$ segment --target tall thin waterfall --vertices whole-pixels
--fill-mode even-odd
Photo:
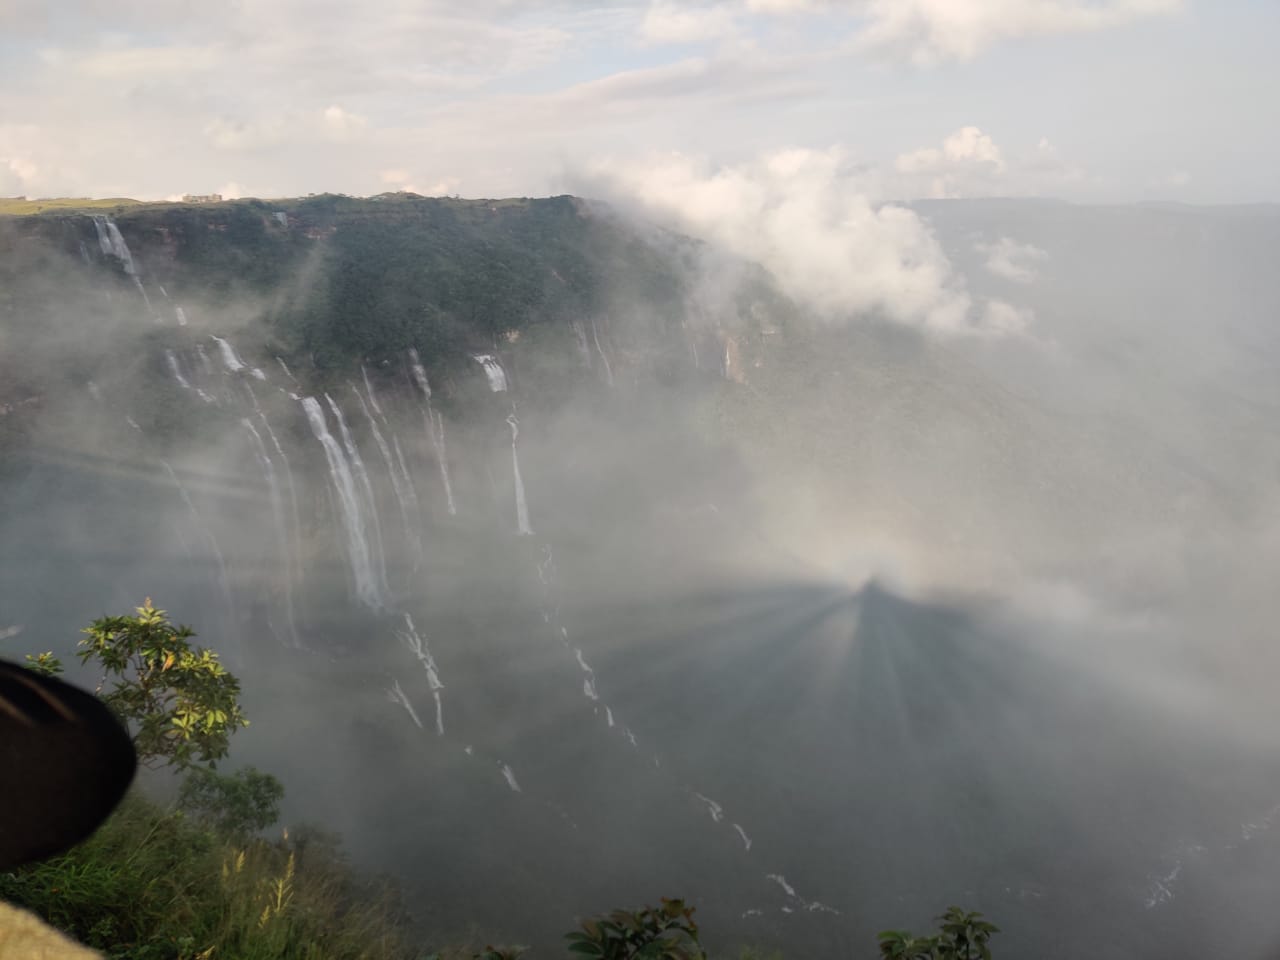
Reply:
[[[595,346],[603,364],[607,383],[610,387],[614,387],[614,378],[611,366],[601,344],[598,333],[597,324],[594,316],[591,321],[591,327],[593,339]]]
[[[421,558],[420,518],[417,499],[409,477],[401,474],[376,419],[357,388],[352,383],[351,387],[368,422],[376,444],[385,463],[399,507],[406,536],[415,555],[415,565]],[[377,405],[370,390],[370,400],[376,410]],[[367,374],[365,380],[368,387]]]
[[[172,350],[166,348],[165,352],[166,363],[176,381],[183,389],[192,390],[206,403],[216,403],[215,399],[203,389],[192,385],[182,371],[180,360]]]
[[[447,501],[448,512],[452,516],[458,515],[452,489],[445,442],[445,431],[443,417],[437,411],[434,415],[429,403],[425,413],[428,431],[431,435],[440,468]]]
[[[513,415],[506,418],[512,433],[513,474],[514,480],[518,532],[522,535],[533,535],[529,522],[528,511],[525,491],[518,462],[517,441],[519,432],[517,419]]]
[[[242,361],[232,345],[226,340],[215,335],[211,335],[212,339],[217,343],[224,366],[230,372],[235,373],[246,369],[246,364]]]
[[[443,417],[433,410],[431,402],[432,392],[423,366],[415,348],[409,348],[411,370],[415,381],[423,393],[425,400],[424,421],[440,468],[450,516],[457,516],[457,510],[453,495],[446,451]]]
[[[294,582],[301,583],[303,576],[303,570],[301,546],[301,531],[296,490],[290,465],[284,450],[264,413],[259,409],[258,417],[283,465],[289,493],[294,536],[293,540]]]
[[[251,435],[255,455],[263,469],[264,477],[267,483],[279,548],[286,567],[283,579],[284,587],[284,605],[290,645],[295,648],[300,646],[295,623],[292,594],[292,564],[290,556],[290,544],[280,488],[274,465],[262,437],[249,418],[243,418],[241,422]]]
[[[480,363],[486,375],[491,391],[496,392],[502,392],[508,390],[508,383],[505,371],[496,356],[487,354],[474,355],[473,359]]]
[[[93,220],[101,249],[104,255],[112,256],[121,262],[125,272],[132,280],[140,293],[149,313],[152,308],[147,294],[139,276],[132,254],[117,226],[110,218],[103,216],[94,216]]]
[[[341,438],[351,463],[351,467],[363,493],[364,505],[372,532],[371,556],[375,564],[374,569],[382,596],[386,596],[390,593],[386,577],[385,555],[379,517],[377,511],[377,499],[368,472],[339,405],[326,393],[325,398],[338,423]]]
[[[347,541],[347,549],[358,599],[374,610],[383,610],[387,607],[381,581],[376,574],[355,481],[342,449],[329,431],[322,405],[313,397],[305,397],[300,400],[313,432],[325,452],[333,488],[336,492]]]
[[[445,688],[439,677],[437,666],[426,640],[418,634],[411,617],[407,612],[403,616],[407,631],[396,633],[422,664],[427,675],[428,684],[434,698],[436,710],[437,735],[444,736],[441,690]]]

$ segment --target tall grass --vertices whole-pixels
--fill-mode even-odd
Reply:
[[[407,960],[420,954],[411,944],[408,924],[391,887],[362,879],[348,866],[332,838],[316,831],[301,831],[272,842],[257,840],[237,845],[177,813],[167,811],[135,794],[131,795],[92,838],[64,855],[10,874],[0,874],[0,898],[33,911],[55,927],[111,957],[144,960]]]

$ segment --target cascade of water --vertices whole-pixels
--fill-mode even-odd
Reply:
[[[104,218],[106,231],[108,236],[111,254],[121,261],[127,275],[136,277],[137,271],[130,251],[116,224],[109,218]]]
[[[292,578],[291,573],[293,565],[290,553],[289,538],[283,510],[283,503],[274,465],[262,438],[250,419],[245,418],[240,421],[251,435],[254,447],[254,453],[262,467],[267,484],[280,552],[286,563],[286,573],[284,577],[284,601],[286,620],[290,638],[290,645],[296,649],[300,646],[295,622],[292,593]]]
[[[392,687],[387,692],[389,700],[394,703],[398,703],[404,707],[417,727],[423,728],[423,725],[416,711],[400,686],[398,680],[395,680]]]
[[[445,688],[438,675],[438,669],[426,640],[418,634],[411,617],[407,612],[403,614],[407,631],[396,633],[422,664],[427,675],[429,687],[433,695],[436,708],[436,723],[438,736],[444,736],[444,730],[441,691]]]
[[[301,545],[301,531],[296,490],[290,464],[283,448],[264,413],[259,409],[258,417],[283,465],[289,492],[294,535],[294,541],[292,555],[294,562],[293,581],[301,584],[303,571]]]
[[[164,351],[167,364],[172,374],[181,387],[188,390],[193,389],[191,385],[182,373],[178,359],[172,350],[168,349]]]
[[[363,363],[361,366],[362,376],[369,403],[373,410],[384,423],[386,423],[386,417],[379,405],[370,383],[366,367]]]
[[[700,793],[694,792],[694,796],[706,806],[709,814],[714,822],[718,823],[722,821],[724,815],[722,806],[715,801],[705,796]]]
[[[437,411],[432,418],[433,413],[428,403],[426,414],[428,432],[432,435],[433,443],[442,475],[442,480],[446,494],[448,511],[451,516],[457,516],[457,510],[452,489],[445,443],[445,431],[443,417]]]
[[[166,349],[165,354],[166,363],[175,379],[183,389],[192,390],[206,403],[216,403],[215,399],[201,388],[193,387],[182,371],[180,360],[172,350]]]
[[[605,373],[607,383],[610,387],[614,387],[614,379],[611,366],[600,342],[596,321],[593,316],[591,323],[592,334],[595,346],[602,362]]]
[[[320,402],[313,397],[305,397],[300,400],[313,432],[325,452],[333,488],[337,494],[339,509],[346,534],[348,558],[351,564],[357,597],[373,610],[383,610],[386,606],[380,580],[376,575],[354,478],[341,448],[330,432]]]
[[[425,369],[415,348],[409,348],[410,366],[414,380],[422,392],[425,400],[424,421],[440,468],[449,513],[452,517],[458,513],[453,495],[445,445],[445,438],[443,418],[433,410],[431,402],[432,392]]]
[[[491,391],[496,392],[502,392],[508,390],[508,384],[505,372],[497,358],[492,355],[484,354],[482,355],[474,355],[473,359],[480,363],[487,377]]]
[[[526,497],[519,466],[517,447],[518,431],[518,422],[513,414],[507,418],[512,434],[513,475],[514,479],[518,533],[522,535],[533,535],[529,521]]]
[[[596,688],[594,670],[586,663],[581,648],[575,648],[575,652],[578,663],[585,674],[583,687],[585,697],[598,702],[599,698]]]
[[[97,236],[101,253],[105,256],[109,256],[113,255],[113,251],[110,238],[106,229],[106,216],[94,215],[92,219]]]
[[[217,564],[219,585],[229,609],[232,607],[232,597],[224,559],[216,538],[170,464],[162,460],[161,463],[171,479],[188,509],[197,528],[208,544]]]
[[[180,306],[175,306],[175,314],[176,320],[179,326],[188,326],[188,321],[184,309]]]
[[[117,226],[110,218],[103,216],[93,216],[93,220],[101,251],[105,255],[113,257],[120,261],[127,276],[131,278],[140,293],[149,313],[152,308],[147,294],[139,276],[133,257],[124,239]]]
[[[572,322],[571,327],[575,337],[578,353],[583,365],[588,369],[592,369],[592,360],[590,347],[587,340],[585,331],[580,321],[576,320]]]
[[[339,428],[339,432],[355,475],[359,481],[364,497],[364,507],[369,518],[369,525],[373,532],[371,556],[375,564],[375,571],[382,596],[390,594],[386,576],[385,554],[380,522],[377,510],[377,501],[371,481],[360,453],[346,422],[344,414],[338,404],[326,393],[325,398],[337,421]]]
[[[420,520],[417,498],[407,473],[402,476],[393,460],[390,448],[385,439],[372,412],[357,388],[352,383],[351,387],[369,424],[376,444],[385,463],[393,488],[402,518],[404,531],[415,557],[415,568],[421,559]],[[375,400],[374,409],[378,409]]]
[[[275,358],[288,379],[296,385],[300,385],[298,380],[293,375],[283,359],[279,357]]]
[[[231,344],[226,340],[215,335],[210,336],[217,343],[224,366],[229,372],[236,373],[246,369],[246,365],[240,358]]]
[[[515,792],[522,792],[521,788],[518,783],[510,766],[504,763],[501,766],[502,773],[510,788]]]
[[[737,823],[732,824],[733,829],[737,832],[744,845],[745,851],[750,851],[752,845],[752,841],[743,828]]]
[[[408,352],[410,356],[412,374],[416,382],[423,393],[425,398],[428,402],[431,400],[432,394],[426,374],[425,369],[415,348],[409,348]]]

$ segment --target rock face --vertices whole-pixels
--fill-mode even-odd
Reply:
[[[575,198],[498,202],[322,197],[298,201],[133,208],[100,221],[65,214],[0,223],[0,329],[14,377],[0,386],[0,623],[45,624],[52,638],[150,594],[240,668],[254,725],[236,745],[243,759],[282,775],[293,815],[340,829],[358,859],[400,875],[432,933],[465,935],[474,920],[494,939],[553,945],[575,915],[675,894],[694,900],[712,944],[774,943],[800,954],[870,947],[879,928],[922,924],[952,901],[985,911],[1006,928],[1010,955],[1077,956],[1102,942],[1133,956],[1192,941],[1163,904],[1245,901],[1258,882],[1237,860],[1276,865],[1267,829],[1232,848],[1242,823],[1261,824],[1280,796],[1280,771],[1243,731],[1270,715],[1246,686],[1230,706],[1184,664],[1208,656],[1218,676],[1267,661],[1248,624],[1269,622],[1270,487],[1280,449],[1264,425],[1277,410],[1274,332],[1235,313],[1220,340],[1175,312],[1164,326],[1121,316],[1149,290],[1139,275],[1107,278],[1114,305],[1091,301],[1087,325],[1058,297],[1107,265],[1081,256],[1079,239],[1121,247],[1164,235],[1165,220],[1093,221],[1067,209],[943,207],[929,212],[955,247],[978,230],[1016,230],[1040,251],[1036,339],[940,341],[861,318],[839,326],[812,321],[759,271],[740,269],[734,295],[702,303],[693,241],[631,227]],[[1230,285],[1194,256],[1200,220],[1173,246],[1187,287]],[[1250,248],[1271,226],[1209,222],[1226,243]],[[1195,641],[1232,623],[1232,658]],[[1234,374],[1230,396],[1205,378],[1206,357]],[[1260,924],[1235,923],[1242,951],[1269,934]],[[1280,296],[1243,264],[1260,305]],[[1137,359],[1156,349],[1168,361],[1158,375]]]

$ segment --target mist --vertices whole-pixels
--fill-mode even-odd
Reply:
[[[686,160],[582,173],[597,201],[289,201],[122,209],[113,215],[127,259],[89,216],[63,214],[0,222],[0,652],[10,658],[49,648],[67,656],[87,621],[153,599],[217,650],[242,680],[252,727],[237,736],[231,759],[275,772],[286,783],[286,819],[339,831],[357,863],[395,876],[426,936],[524,941],[549,956],[576,916],[674,894],[692,900],[713,950],[754,942],[798,954],[870,954],[878,929],[922,926],[953,901],[985,912],[1002,926],[1002,956],[1261,955],[1280,946],[1269,903],[1279,872],[1280,761],[1272,742],[1276,562],[1280,545],[1276,276],[1263,259],[1280,239],[1275,208],[1093,207],[1031,200],[892,203],[838,154],[793,152],[718,172]]]

